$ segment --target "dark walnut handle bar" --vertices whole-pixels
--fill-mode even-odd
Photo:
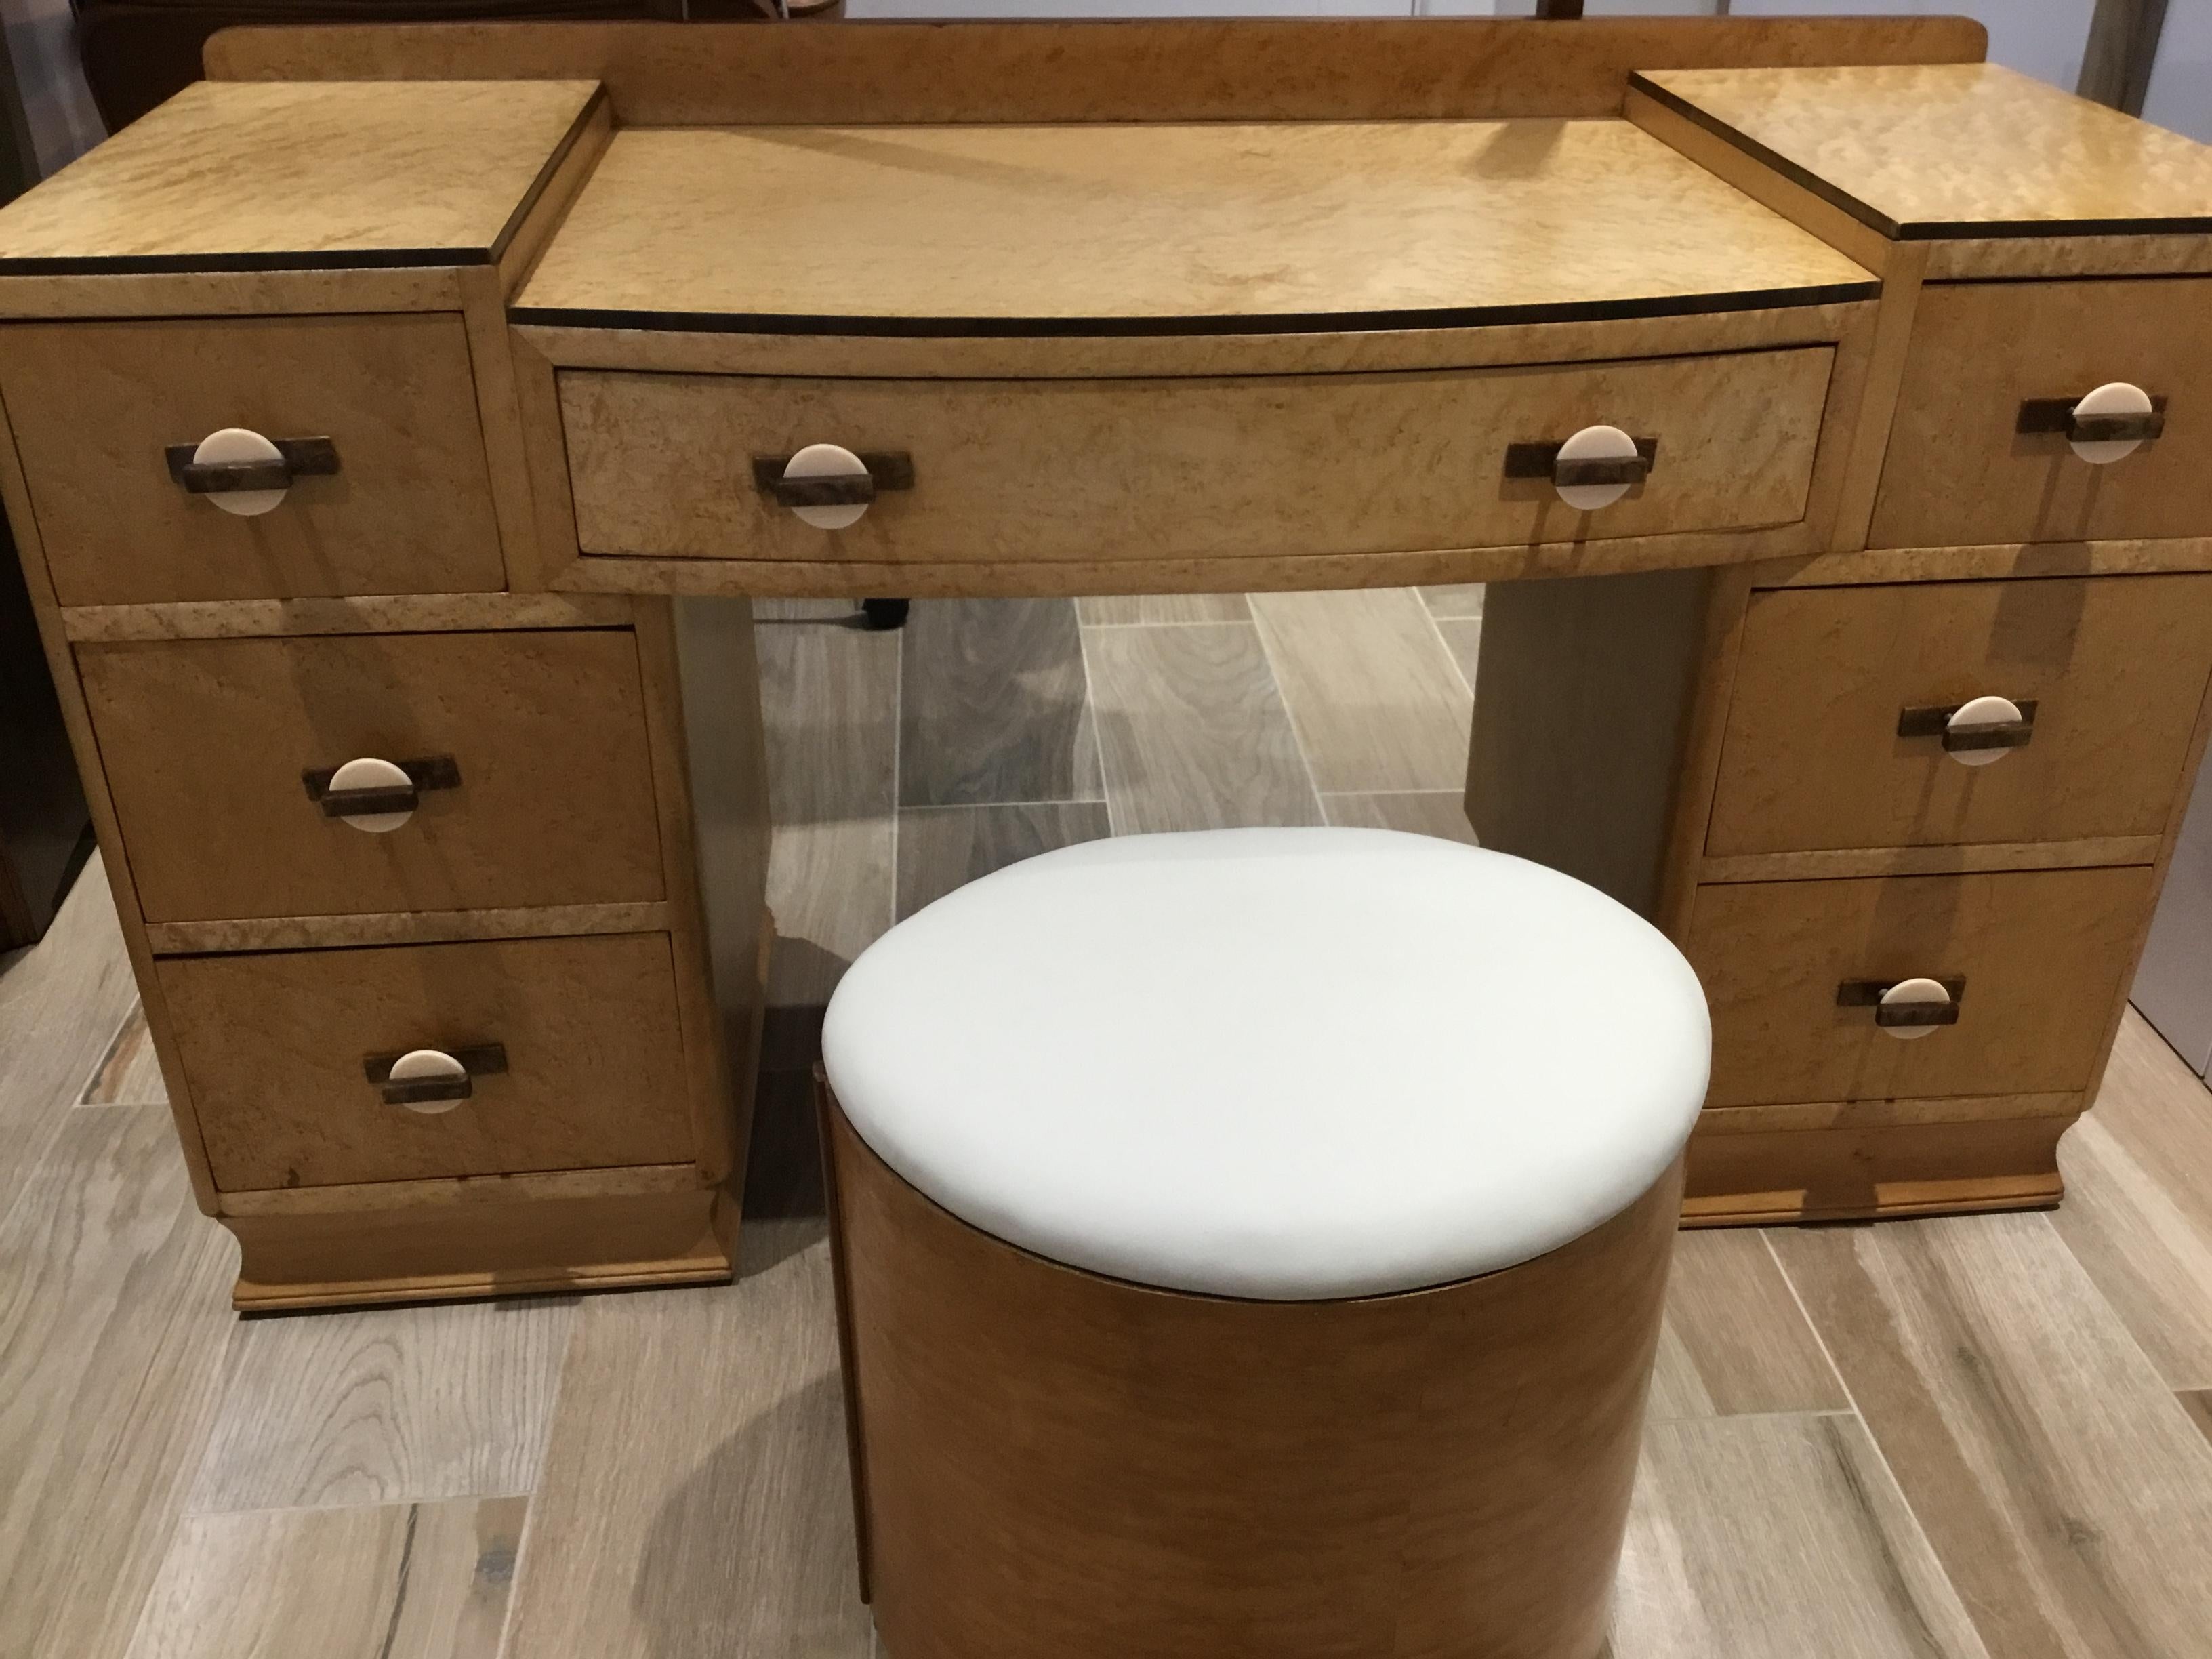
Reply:
[[[302,771],[302,783],[309,799],[319,803],[325,816],[333,817],[413,811],[417,808],[421,792],[459,787],[461,779],[456,761],[451,757],[442,756],[394,762],[410,779],[405,786],[332,790],[330,786],[337,768],[312,769]]]
[[[2014,700],[2022,716],[2018,721],[1995,722],[1952,730],[1947,723],[1963,704],[1912,707],[1900,711],[1896,729],[1898,737],[1938,737],[1944,750],[1950,752],[2024,747],[2032,740],[2037,705],[2035,700]]]
[[[437,1077],[392,1080],[390,1073],[402,1054],[396,1053],[365,1056],[362,1064],[368,1080],[377,1085],[386,1103],[398,1105],[466,1099],[472,1096],[474,1078],[506,1073],[508,1060],[502,1043],[491,1043],[442,1049],[465,1069],[460,1077]]]
[[[1937,978],[1951,1000],[1944,1003],[1905,1003],[1884,1006],[1880,1000],[1898,981],[1875,980],[1846,981],[1838,985],[1836,999],[1837,1007],[1872,1006],[1875,1025],[1884,1027],[1912,1027],[1957,1024],[1966,981],[1960,976]]]
[[[1559,457],[1562,441],[1510,443],[1506,449],[1503,475],[1509,478],[1540,478],[1562,487],[1641,483],[1650,476],[1656,465],[1657,438],[1636,438],[1637,454],[1632,457],[1562,460]]]
[[[751,464],[757,489],[787,507],[859,506],[872,503],[880,491],[912,489],[915,483],[912,458],[905,453],[860,453],[857,458],[867,470],[865,474],[790,478],[782,476],[790,457],[755,457]]]
[[[327,436],[271,441],[281,454],[276,461],[227,463],[198,463],[194,459],[198,444],[171,445],[164,451],[170,476],[190,494],[202,495],[285,489],[300,477],[337,475],[341,467],[334,441]]]
[[[2154,395],[2151,412],[2145,414],[2075,416],[2075,398],[2045,398],[2024,400],[2020,406],[2015,426],[2016,434],[2057,434],[2077,442],[2155,440],[2163,434],[2166,398]]]

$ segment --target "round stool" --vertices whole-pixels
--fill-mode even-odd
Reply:
[[[1711,1030],[1695,975],[1661,933],[1595,890],[1528,861],[1408,834],[1318,828],[1130,836],[1048,853],[975,881],[894,927],[851,967],[823,1027],[825,1131],[863,1580],[888,1659],[1593,1659],[1603,1642],[1680,1191],[1680,1153],[1705,1091]]]

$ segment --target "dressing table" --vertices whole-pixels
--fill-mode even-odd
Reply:
[[[1768,1222],[2054,1204],[2058,1138],[2094,1095],[2206,732],[2212,598],[2212,151],[1984,64],[1981,28],[1960,20],[1616,20],[763,27],[480,25],[234,30],[210,44],[206,80],[0,213],[0,476],[199,1201],[240,1241],[240,1306],[260,1309],[709,1279],[729,1273],[763,996],[768,818],[749,599],[783,595],[1030,596],[1489,582],[1466,800],[1482,842],[1576,873],[1652,917],[1691,957],[1713,1007],[1715,1070],[1690,1160],[1687,1221]]]

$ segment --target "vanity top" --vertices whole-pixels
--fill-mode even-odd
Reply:
[[[620,131],[513,307],[517,321],[635,328],[929,334],[1225,332],[1626,318],[1811,304],[1871,296],[1876,284],[1859,265],[1625,120],[1522,118],[1470,121],[642,129]]]
[[[448,81],[407,82],[198,82],[0,211],[0,275],[361,269],[493,262],[601,93],[595,81]]]
[[[1649,70],[1632,75],[1631,85],[1758,158],[1886,235],[1900,240],[2212,231],[2212,149],[1992,64],[1948,64],[1826,68]]]

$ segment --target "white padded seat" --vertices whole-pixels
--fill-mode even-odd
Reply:
[[[1707,1085],[1711,1030],[1700,985],[1680,953],[1649,923],[1586,884],[1528,861],[1433,838],[1370,830],[1305,828],[1150,835],[1094,842],[1036,856],[967,884],[894,927],[854,962],[830,1004],[822,1042],[830,1084],[854,1131],[891,1169],[941,1206],[983,1231],[1053,1261],[1151,1286],[1276,1301],[1347,1297],[1451,1282],[1528,1261],[1601,1224],[1649,1190],[1683,1148]]]

